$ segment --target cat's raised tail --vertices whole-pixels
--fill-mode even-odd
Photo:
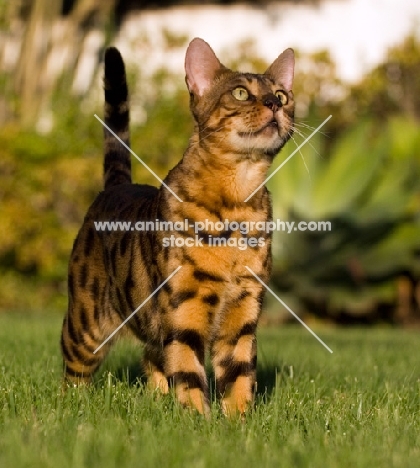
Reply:
[[[124,62],[119,51],[113,47],[109,47],[105,53],[105,68],[104,79],[105,101],[104,113],[106,125],[129,147],[129,109],[128,92]],[[104,132],[105,143],[104,144],[104,187],[107,189],[116,185],[127,183],[131,183],[131,165],[130,154],[127,148],[105,127]]]

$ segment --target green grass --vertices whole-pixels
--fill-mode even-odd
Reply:
[[[418,332],[387,330],[320,330],[319,334],[334,351],[333,356],[302,328],[262,329],[259,335],[258,389],[255,408],[243,423],[228,420],[221,415],[218,405],[214,402],[211,420],[205,420],[194,412],[182,410],[170,396],[160,397],[145,390],[138,364],[139,348],[134,343],[121,342],[110,356],[98,376],[96,384],[90,389],[72,389],[61,395],[61,360],[58,347],[61,318],[56,315],[33,316],[3,313],[0,317],[0,462],[1,468],[40,467],[90,467],[216,467],[418,467],[420,458],[420,337]]]

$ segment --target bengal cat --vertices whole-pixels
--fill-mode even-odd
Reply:
[[[124,327],[145,343],[143,364],[150,386],[166,393],[172,386],[180,403],[206,414],[209,410],[209,391],[204,365],[206,352],[210,354],[215,374],[216,387],[225,415],[243,414],[252,402],[256,381],[256,331],[265,289],[250,272],[247,266],[265,282],[269,281],[271,266],[271,234],[255,227],[245,234],[237,229],[203,231],[197,245],[181,246],[183,241],[195,237],[194,224],[206,220],[213,222],[266,222],[272,219],[270,196],[264,185],[247,201],[243,201],[263,183],[273,159],[293,133],[294,103],[292,89],[294,58],[292,49],[285,50],[263,74],[239,73],[222,65],[208,44],[197,37],[189,44],[185,60],[186,82],[190,95],[190,106],[195,125],[188,147],[181,161],[170,171],[161,188],[131,183],[130,152],[105,128],[104,188],[88,211],[74,244],[69,265],[68,283],[69,299],[68,311],[63,324],[61,344],[67,383],[76,384],[89,382],[110,348],[113,339],[97,350],[114,330],[180,266],[179,271],[152,296]],[[105,54],[105,122],[128,146],[129,140],[129,103],[124,63],[117,49],[109,47]],[[183,222],[186,229],[175,231],[97,231],[94,221],[157,221]],[[228,245],[212,245],[210,239],[229,240]],[[176,245],[166,247],[170,234],[177,239]],[[239,242],[245,238],[248,248],[238,248]]]

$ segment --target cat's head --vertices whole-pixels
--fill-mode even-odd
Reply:
[[[286,49],[263,74],[242,73],[233,71],[222,65],[209,45],[201,39],[195,38],[189,45],[185,58],[186,81],[191,96],[190,105],[199,133],[200,140],[207,145],[213,145],[226,152],[243,155],[266,155],[272,157],[276,155],[293,133],[294,102],[292,88],[294,69],[294,53],[292,49]]]

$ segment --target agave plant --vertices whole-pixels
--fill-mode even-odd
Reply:
[[[290,233],[276,232],[274,236],[274,265],[273,286],[280,292],[292,296],[298,313],[306,312],[338,321],[350,320],[362,322],[374,320],[407,321],[419,316],[418,296],[410,285],[420,278],[420,134],[417,123],[399,117],[392,119],[379,130],[377,122],[363,121],[339,139],[328,158],[322,155],[321,135],[302,150],[303,161],[297,154],[272,178],[269,185],[273,195],[274,217],[291,222],[330,221],[331,231],[294,230]]]

